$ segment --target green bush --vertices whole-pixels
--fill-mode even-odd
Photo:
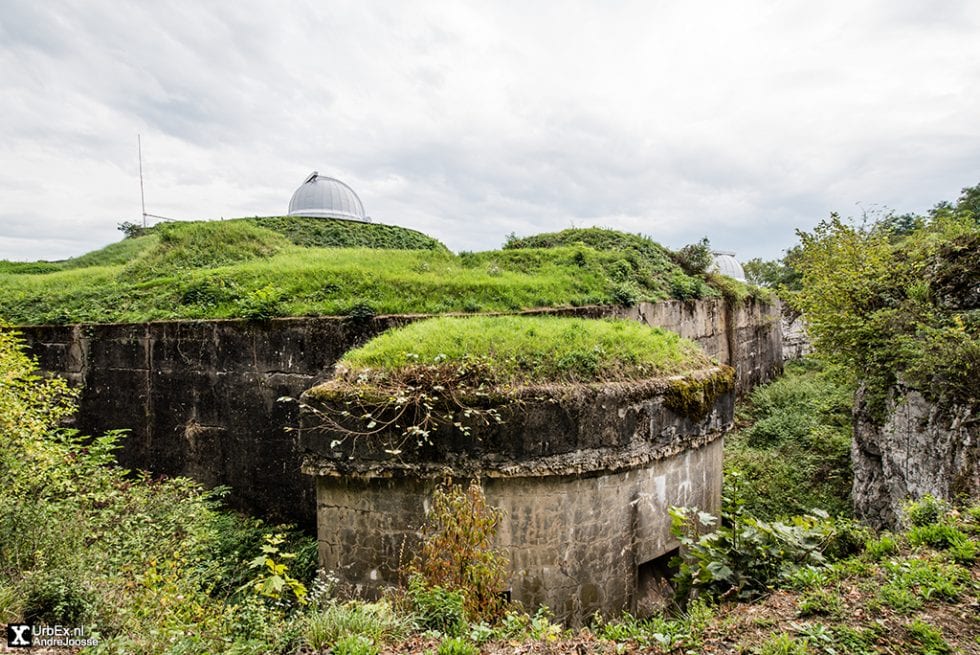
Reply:
[[[465,488],[446,479],[433,493],[431,508],[423,525],[421,546],[410,567],[416,587],[416,595],[430,594],[439,588],[462,594],[468,618],[493,623],[502,617],[507,605],[503,598],[507,560],[493,544],[501,512],[487,504],[482,488],[475,479]],[[425,587],[428,591],[422,591],[420,585]]]
[[[369,638],[359,634],[350,634],[339,639],[334,645],[331,652],[335,655],[377,655],[380,651],[376,644]]]
[[[461,637],[447,637],[440,642],[437,651],[437,655],[479,655],[479,648]]]
[[[411,578],[408,593],[413,611],[417,617],[418,623],[422,629],[433,630],[452,636],[459,636],[465,629],[467,624],[464,604],[465,600],[463,593],[458,590],[448,590],[438,586],[427,586],[422,577],[418,576]]]
[[[909,526],[920,527],[931,525],[937,523],[950,512],[951,506],[946,501],[935,497],[929,493],[917,500],[907,502],[903,507],[904,520]]]
[[[221,511],[220,490],[209,492],[187,479],[150,480],[145,474],[130,474],[116,465],[114,453],[122,436],[116,432],[91,439],[57,427],[72,412],[73,394],[60,380],[42,380],[33,374],[36,365],[21,353],[19,342],[8,332],[0,331],[0,431],[7,446],[0,451],[0,604],[6,620],[99,626],[101,645],[108,652],[225,652],[233,640],[240,652],[280,652],[293,647],[296,636],[287,617],[296,607],[261,600],[251,588],[243,562],[258,555],[261,534],[269,530],[258,523]],[[291,534],[282,547],[308,553],[308,539]]]
[[[366,638],[373,644],[381,644],[401,638],[407,635],[411,626],[412,617],[399,614],[387,600],[370,603],[352,601],[344,604],[329,603],[310,612],[303,618],[303,637],[308,645],[318,651],[331,646],[346,637],[357,636]]]
[[[674,579],[675,589],[682,601],[697,593],[748,600],[762,596],[773,586],[782,585],[791,586],[797,581],[800,569],[826,566],[830,561],[844,557],[857,551],[867,538],[867,531],[850,521],[834,519],[822,512],[792,517],[785,522],[770,522],[748,515],[736,497],[725,500],[721,520],[709,514],[686,508],[671,508],[672,530],[681,542],[683,555],[675,561],[678,572]]]
[[[725,484],[729,488],[738,481],[746,511],[760,518],[770,520],[819,508],[835,516],[849,516],[852,511],[850,498],[852,483],[850,452],[852,387],[841,379],[838,371],[810,360],[787,363],[784,375],[769,384],[758,387],[751,393],[746,409],[740,410],[741,417],[748,425],[725,440]]]

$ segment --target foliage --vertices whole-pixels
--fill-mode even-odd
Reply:
[[[131,474],[115,465],[114,453],[122,436],[117,432],[89,439],[58,427],[73,410],[73,393],[59,380],[43,380],[33,375],[34,363],[22,354],[18,341],[7,331],[0,332],[0,433],[5,447],[0,450],[0,589],[7,590],[6,619],[97,626],[104,651],[156,653],[179,648],[187,652],[221,651],[232,638],[244,643],[263,642],[263,652],[277,652],[289,647],[290,633],[286,626],[287,608],[264,602],[247,587],[243,560],[257,552],[264,529],[259,523],[220,510],[220,490],[208,492],[186,479],[151,480],[143,474]],[[305,542],[292,533],[281,545],[305,551]]]
[[[777,290],[782,295],[801,290],[802,276],[797,266],[801,252],[801,248],[798,244],[785,251],[782,259],[765,261],[755,257],[742,265],[748,282],[755,285]]]
[[[738,487],[733,487],[734,494],[724,500],[721,520],[707,513],[688,508],[671,508],[672,531],[682,544],[682,555],[676,562],[675,589],[683,602],[695,591],[722,598],[752,599],[768,593],[771,586],[779,584],[792,584],[798,571],[806,567],[823,567],[833,560],[857,551],[867,538],[866,530],[847,520],[831,518],[819,509],[803,516],[794,516],[785,521],[766,521],[747,514],[738,493]]]
[[[291,576],[287,562],[297,557],[294,553],[282,552],[280,548],[287,538],[282,534],[266,534],[265,543],[262,547],[262,554],[253,559],[249,564],[250,568],[259,570],[251,584],[254,590],[263,596],[275,600],[292,599],[302,605],[306,603],[307,589],[303,583]]]
[[[697,243],[685,245],[674,254],[674,259],[683,270],[689,275],[695,276],[705,274],[713,262],[713,258],[709,241],[706,237]]]
[[[351,601],[346,603],[328,602],[319,607],[312,607],[310,612],[302,619],[304,639],[308,645],[317,651],[330,647],[344,639],[354,636],[365,638],[372,644],[382,644],[405,637],[412,627],[412,616],[406,616],[398,612],[390,602],[382,600],[374,603]]]
[[[464,591],[456,589],[450,590],[437,585],[433,586],[427,585],[424,578],[420,576],[413,576],[409,583],[408,594],[413,611],[417,617],[419,626],[426,630],[433,630],[451,636],[460,635],[467,625],[466,618]]]
[[[850,455],[852,387],[835,368],[814,360],[802,360],[787,363],[783,377],[754,389],[741,413],[740,429],[725,440],[725,484],[737,481],[747,512],[763,519],[772,519],[820,508],[835,516],[849,516],[852,512],[850,498],[852,479]]]
[[[335,655],[377,655],[380,651],[373,641],[367,637],[359,634],[351,634],[343,637],[335,643],[331,652]]]
[[[479,655],[479,648],[475,645],[467,641],[461,637],[447,637],[440,642],[437,651],[437,655]]]
[[[422,583],[426,589],[441,588],[460,592],[463,598],[467,615],[472,619],[494,623],[502,617],[507,605],[501,593],[505,590],[507,559],[493,544],[501,512],[487,504],[482,488],[476,480],[464,488],[447,479],[433,493],[432,504],[421,532],[421,546],[410,568],[417,584]]]
[[[141,236],[149,229],[141,225],[128,221],[124,221],[118,224],[117,229],[124,233],[124,238],[129,239]]]
[[[708,366],[710,361],[695,344],[669,331],[626,320],[597,320],[542,316],[446,317],[416,322],[384,333],[364,345],[345,354],[339,365],[347,377],[356,378],[365,375],[378,382],[407,375],[412,369],[462,364],[477,356],[487,356],[485,370],[478,371],[486,378],[480,381],[499,385],[524,383],[577,382],[642,379],[682,373]]]
[[[161,224],[143,234],[64,262],[0,262],[0,316],[19,324],[86,322],[135,322],[160,319],[256,317],[256,294],[280,301],[262,315],[348,315],[359,306],[370,306],[372,314],[512,311],[530,308],[632,303],[674,297],[690,298],[720,295],[704,279],[687,276],[669,258],[661,246],[641,237],[635,248],[601,250],[587,245],[511,249],[455,256],[433,240],[413,232],[422,242],[395,227],[345,221],[293,217]],[[610,231],[596,231],[603,237],[597,241],[634,238]],[[375,230],[395,230],[393,234],[375,240]],[[300,238],[308,230],[313,238]]]
[[[929,624],[919,619],[915,619],[906,626],[909,635],[920,644],[921,648],[919,651],[922,655],[943,655],[954,652],[943,637],[942,632]]]
[[[704,630],[714,616],[714,609],[702,599],[694,599],[689,604],[685,614],[676,618],[656,616],[645,619],[640,619],[628,613],[617,619],[607,622],[596,616],[593,629],[600,638],[622,644],[631,642],[642,648],[657,647],[668,652],[683,649],[687,652],[695,651],[699,648]]]
[[[814,345],[823,356],[844,365],[867,386],[866,404],[872,415],[882,416],[887,393],[900,380],[939,402],[977,404],[975,380],[980,370],[980,321],[976,317],[977,295],[970,281],[980,276],[980,260],[974,255],[980,248],[980,229],[971,211],[957,207],[939,209],[908,234],[898,238],[890,225],[851,225],[834,215],[809,233],[800,232],[802,247],[798,265],[803,274],[803,287],[793,302],[805,313]]]

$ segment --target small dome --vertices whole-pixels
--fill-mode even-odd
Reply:
[[[712,251],[713,261],[708,271],[719,273],[745,283],[746,281],[745,273],[740,263],[736,260],[734,252],[726,251]]]
[[[289,204],[288,214],[297,216],[320,217],[370,222],[370,218],[366,216],[361,200],[351,188],[340,180],[319,175],[315,170],[294,193]]]

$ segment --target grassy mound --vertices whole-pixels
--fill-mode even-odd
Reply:
[[[687,275],[674,260],[669,250],[645,236],[600,228],[573,228],[554,233],[545,233],[522,238],[510,238],[504,246],[504,250],[513,250],[585,246],[600,251],[619,254],[620,265],[624,273],[623,277],[633,278],[642,286],[661,289],[666,296],[684,299],[717,295],[704,280]]]
[[[290,242],[278,233],[241,221],[214,221],[198,223],[171,223],[159,225],[154,234],[139,239],[157,239],[126,264],[125,273],[141,279],[151,279],[160,275],[185,270],[220,267],[260,258],[269,258],[289,248]]]
[[[595,305],[631,305],[641,301],[721,295],[701,278],[688,276],[672,264],[641,257],[636,249],[597,249],[589,245],[509,248],[503,250],[453,255],[438,242],[419,233],[383,225],[292,217],[164,224],[78,258],[60,262],[0,263],[0,317],[13,324],[138,322],[164,319],[269,318],[277,316],[476,312],[511,312],[529,308]],[[611,241],[643,238],[605,230],[588,230],[589,234],[605,234]],[[651,242],[643,244],[652,254],[663,249]],[[353,243],[371,247],[341,248],[335,246]]]
[[[445,317],[422,321],[382,334],[361,347],[347,353],[339,364],[347,378],[396,379],[415,369],[467,367],[478,361],[481,372],[497,384],[611,381],[633,380],[683,373],[710,365],[711,361],[696,344],[665,330],[649,327],[634,321],[598,320],[552,317],[479,316],[462,318]]]
[[[446,247],[439,241],[423,233],[405,228],[375,223],[366,223],[310,217],[285,216],[283,217],[262,217],[247,219],[237,219],[281,234],[294,244],[302,247],[313,248],[365,248],[393,250],[424,250],[447,251]]]

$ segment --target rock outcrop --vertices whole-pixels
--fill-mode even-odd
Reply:
[[[970,407],[965,405],[943,407],[927,399],[920,391],[905,387],[892,388],[883,422],[876,421],[868,410],[862,392],[858,393],[852,454],[854,473],[853,496],[856,516],[879,528],[893,528],[900,522],[902,505],[909,498],[917,499],[927,494],[950,500],[962,497],[980,499],[980,419]]]

